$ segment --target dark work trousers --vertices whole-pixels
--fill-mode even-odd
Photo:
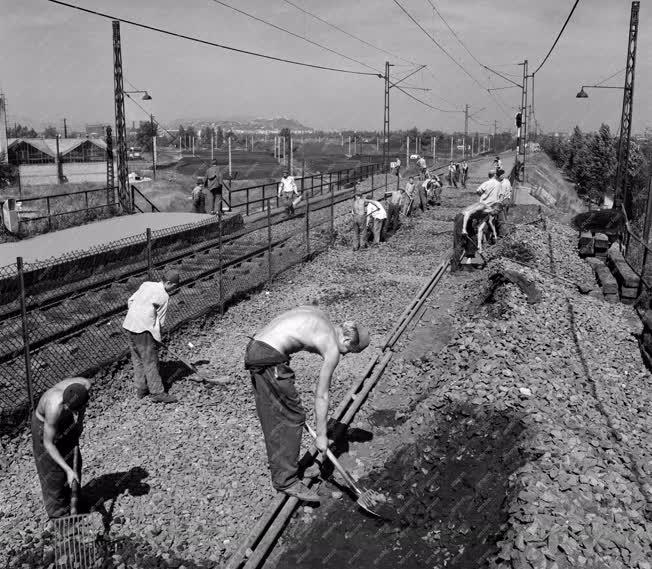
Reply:
[[[33,412],[31,422],[31,429],[34,457],[42,491],[44,504],[49,519],[70,515],[71,490],[67,485],[67,476],[63,469],[57,464],[44,447],[43,440],[44,423]],[[78,445],[81,432],[81,428],[74,420],[72,414],[68,413],[63,415],[57,427],[60,434],[55,437],[55,445],[68,465],[73,468],[74,448]],[[77,474],[81,481],[81,457],[80,455]]]
[[[295,210],[294,205],[294,200],[296,196],[293,192],[287,192],[283,191],[281,194],[281,202],[285,208],[287,214],[289,215],[294,214]]]
[[[388,202],[387,211],[388,216],[387,223],[387,229],[390,231],[394,231],[398,229],[400,225],[400,204],[398,204],[391,202]]]
[[[193,212],[196,213],[206,213],[205,208],[205,196],[202,191],[202,195],[201,193],[197,202],[193,202]]]
[[[418,189],[418,202],[419,207],[423,213],[427,208],[427,193],[425,189],[421,184]]]
[[[366,221],[366,216],[354,214],[353,221],[353,249],[358,250],[361,246],[366,248],[367,244]]]
[[[273,487],[281,491],[286,489],[298,480],[297,474],[302,430],[305,420],[305,412],[294,384],[295,375],[289,364],[290,358],[263,342],[253,339],[247,347],[245,357],[245,369],[250,371],[257,412],[263,430]]]
[[[210,191],[212,198],[212,203],[211,212],[217,212],[216,205],[216,201],[219,208],[222,209],[222,196],[223,186],[219,185],[218,187],[210,189]]]
[[[477,250],[477,242],[475,238],[473,215],[469,220],[467,224],[467,229],[468,235],[462,234],[464,213],[459,213],[455,216],[454,223],[454,247],[451,262],[451,271],[453,272],[460,269],[460,259],[464,254],[464,257],[474,257]]]
[[[374,244],[378,244],[381,242],[381,238],[384,237],[383,228],[384,228],[385,220],[383,219],[372,218],[372,224],[373,240]]]
[[[134,374],[135,386],[139,392],[145,392],[148,390],[150,394],[159,394],[164,392],[164,386],[158,370],[158,346],[151,333],[149,332],[136,333],[127,331],[128,338],[134,370]]]

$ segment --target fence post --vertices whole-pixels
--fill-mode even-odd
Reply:
[[[272,234],[271,211],[271,199],[267,201],[267,241],[268,249],[267,253],[268,263],[268,289],[271,285],[272,277]]]
[[[17,257],[16,262],[20,291],[21,316],[22,324],[22,333],[24,349],[25,373],[27,391],[30,407],[30,412],[34,411],[34,400],[31,367],[31,362],[29,342],[29,332],[27,319],[26,300],[24,280],[23,257]]]
[[[146,228],[147,250],[147,258],[148,278],[150,281],[154,279],[153,270],[152,251],[152,247],[151,228]]]
[[[220,201],[218,212],[218,268],[219,272],[218,277],[219,294],[220,312],[221,317],[224,313],[224,293],[223,286],[224,288],[223,269],[223,232],[222,225],[223,219],[222,204]]]
[[[249,187],[247,187],[246,192],[246,214],[248,217],[249,213],[249,204],[250,192]]]
[[[330,196],[330,223],[331,237],[333,237],[334,231],[334,193],[331,189]]]
[[[51,230],[51,215],[50,196],[46,197],[47,217],[48,226],[48,230]]]
[[[309,260],[310,254],[310,240],[309,242],[310,234],[310,207],[309,198],[306,198],[306,215],[305,217],[306,221],[305,225],[306,237],[306,247],[307,257]]]
[[[324,179],[323,172],[321,172],[320,175],[320,195],[324,194],[323,193],[323,191]]]

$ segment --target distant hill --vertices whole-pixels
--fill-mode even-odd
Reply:
[[[240,117],[228,119],[220,120],[212,118],[183,118],[173,121],[168,124],[169,128],[175,129],[182,124],[185,128],[192,126],[197,128],[202,126],[221,127],[226,130],[232,129],[246,131],[278,131],[284,128],[288,128],[293,131],[312,131],[313,129],[304,125],[293,119],[284,117],[268,118],[261,118]]]

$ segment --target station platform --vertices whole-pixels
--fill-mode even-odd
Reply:
[[[214,219],[215,215],[184,212],[160,212],[158,213],[145,213],[121,216],[103,220],[40,235],[15,242],[0,244],[0,267],[15,264],[17,257],[23,257],[24,263],[32,263],[62,256],[77,251],[85,251],[133,236],[143,234],[148,227],[153,231],[194,223],[209,219]]]

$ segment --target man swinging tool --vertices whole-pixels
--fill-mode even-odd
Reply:
[[[79,483],[81,475],[81,457],[77,466],[77,473],[73,469],[74,453],[82,433],[84,415],[89,398],[90,381],[81,377],[73,377],[61,381],[45,392],[40,399],[31,421],[33,451],[47,515],[51,519],[59,518],[70,514],[71,490],[74,481]]]
[[[339,326],[331,323],[327,315],[315,306],[301,306],[279,315],[253,337],[246,348],[245,369],[250,371],[255,396],[257,413],[263,430],[273,486],[276,490],[309,502],[320,502],[319,496],[300,481],[298,475],[298,465],[302,430],[306,415],[294,384],[295,374],[289,365],[290,355],[300,351],[305,351],[322,356],[323,362],[315,392],[316,444],[318,450],[323,452],[328,448],[327,427],[329,389],[333,373],[343,355],[351,352],[359,353],[368,346],[370,339],[368,331],[354,322],[345,322]]]

